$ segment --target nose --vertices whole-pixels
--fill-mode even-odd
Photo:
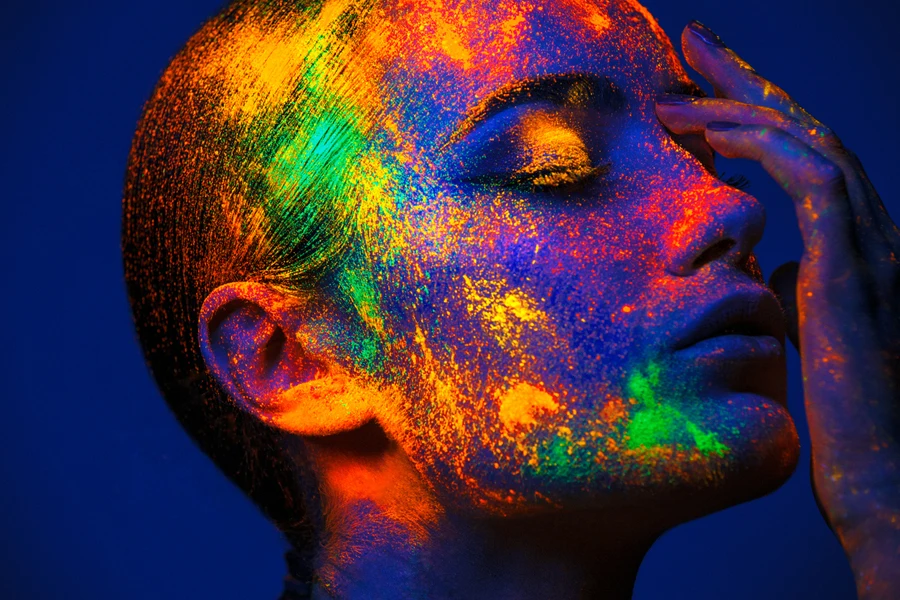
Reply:
[[[698,186],[687,191],[679,202],[673,203],[674,220],[664,239],[664,250],[666,270],[675,276],[687,276],[716,261],[726,261],[740,268],[745,266],[753,248],[761,240],[765,224],[765,210],[761,203],[748,194],[717,181],[715,184]]]

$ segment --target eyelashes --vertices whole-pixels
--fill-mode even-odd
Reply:
[[[485,173],[475,173],[461,178],[462,182],[487,187],[514,190],[522,192],[551,193],[555,192],[574,193],[582,190],[608,174],[612,168],[611,163],[596,164],[592,162],[586,147],[574,131],[568,130],[562,134],[558,132],[545,132],[541,135],[533,136],[530,144],[492,153],[486,153],[481,159],[492,167]],[[750,187],[751,181],[742,174],[729,175],[722,173],[718,178],[728,186],[743,191]],[[518,165],[503,169],[504,163]]]
[[[751,182],[747,177],[742,174],[739,174],[728,176],[724,173],[722,173],[719,178],[724,183],[736,189],[743,191],[750,187]]]
[[[529,192],[544,192],[563,191],[572,192],[580,190],[608,173],[610,169],[609,163],[595,166],[581,167],[569,167],[551,166],[527,172],[504,174],[494,174],[478,176],[467,179],[466,182],[487,186]]]

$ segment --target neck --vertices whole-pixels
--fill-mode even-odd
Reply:
[[[315,598],[369,598],[373,599],[424,598],[458,598],[504,600],[599,598],[630,599],[639,565],[652,540],[631,541],[627,544],[588,538],[587,531],[603,536],[596,523],[589,523],[590,519],[539,519],[473,522],[446,518],[425,542],[416,543],[369,507],[358,507],[357,516],[366,518],[367,524],[348,536],[345,532],[331,533],[326,554],[319,557]]]
[[[630,599],[639,564],[661,529],[643,515],[593,512],[557,514],[523,518],[474,518],[448,512],[439,505],[407,458],[389,441],[377,452],[350,452],[344,440],[320,440],[310,445],[320,483],[322,510],[320,544],[315,566],[316,577],[313,598],[384,599],[423,598],[455,598],[511,600],[587,598]]]

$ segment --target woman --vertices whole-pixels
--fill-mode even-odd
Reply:
[[[797,463],[797,435],[785,405],[783,312],[797,315],[814,458],[814,484],[825,515],[844,546],[863,598],[891,598],[897,591],[897,350],[897,232],[858,163],[829,130],[744,63],[704,26],[692,22],[681,37],[686,60],[717,89],[717,99],[701,98],[654,19],[636,2],[461,3],[363,2],[340,0],[300,7],[284,2],[235,2],[204,27],[170,65],[148,105],[132,149],[123,230],[126,271],[138,331],[156,379],[185,428],[291,539],[299,556],[288,595],[357,598],[515,598],[628,597],[642,556],[660,533],[684,521],[767,493],[785,481]],[[751,251],[764,230],[764,214],[757,200],[715,177],[713,153],[759,160],[794,199],[806,249],[802,265],[780,269],[771,281],[783,304],[764,284]]]

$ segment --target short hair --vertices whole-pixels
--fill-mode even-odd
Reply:
[[[198,319],[203,299],[219,285],[235,281],[260,281],[298,295],[312,290],[325,274],[339,268],[359,231],[361,197],[372,194],[371,177],[363,174],[372,105],[361,97],[368,91],[346,67],[354,50],[354,33],[371,7],[371,0],[251,1],[238,0],[207,22],[169,64],[146,105],[131,148],[123,204],[122,244],[126,282],[138,335],[147,363],[169,407],[195,442],[295,545],[307,543],[311,535],[295,464],[285,452],[280,433],[241,410],[214,381],[201,356],[198,340]],[[360,189],[365,178],[370,189]]]

